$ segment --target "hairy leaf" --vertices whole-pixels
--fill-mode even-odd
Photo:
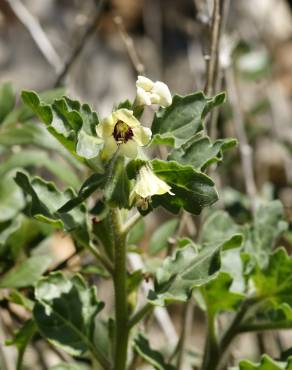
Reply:
[[[172,151],[167,159],[176,161],[184,165],[192,165],[195,169],[200,170],[204,169],[213,163],[219,162],[222,160],[224,151],[231,148],[235,146],[237,142],[235,139],[226,139],[216,140],[213,144],[208,137],[197,134],[184,143],[182,146]]]
[[[202,286],[206,284],[215,277],[220,267],[220,263],[219,256],[220,250],[224,250],[239,247],[242,242],[242,237],[239,233],[222,242],[215,243],[203,246],[199,253],[192,244],[177,250],[174,255],[165,259],[162,265],[157,271],[155,279],[155,290],[150,292],[148,298],[153,304],[163,305],[172,301],[186,301],[190,296],[194,288]]]
[[[171,365],[166,363],[164,359],[162,354],[159,351],[151,349],[149,342],[145,336],[141,334],[139,334],[134,340],[134,347],[136,352],[147,362],[156,369],[159,370],[174,370],[174,367]]]
[[[4,276],[0,278],[0,288],[21,288],[29,286],[34,285],[36,282],[48,268],[52,260],[49,256],[42,255],[40,256],[33,256],[16,266],[5,274]]]
[[[164,144],[173,146],[177,148],[187,141],[191,137],[203,128],[203,119],[212,108],[223,103],[225,99],[225,94],[221,93],[212,98],[207,98],[202,92],[199,92],[184,96],[174,95],[172,103],[168,108],[160,108],[156,114],[152,126],[153,138],[152,143],[157,144]]]
[[[97,299],[95,287],[88,288],[84,280],[78,274],[70,280],[59,272],[55,273],[51,273],[48,277],[44,278],[37,283],[35,291],[37,302],[34,307],[33,314],[38,328],[43,335],[54,344],[63,348],[64,350],[73,355],[80,355],[87,351],[95,351],[92,342],[94,327],[94,320],[97,314],[103,307],[103,303]]]

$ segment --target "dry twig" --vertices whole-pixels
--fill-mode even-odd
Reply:
[[[29,32],[32,38],[43,55],[50,65],[58,72],[62,69],[63,65],[61,59],[56,51],[52,45],[49,39],[38,21],[29,11],[23,4],[20,0],[6,0],[17,17]]]

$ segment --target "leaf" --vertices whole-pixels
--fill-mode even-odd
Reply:
[[[161,267],[157,270],[155,280],[155,291],[150,291],[148,298],[151,303],[158,305],[164,305],[169,302],[174,301],[186,301],[190,296],[193,289],[204,285],[214,278],[220,267],[220,262],[218,259],[220,250],[224,250],[239,247],[242,242],[242,236],[237,234],[221,243],[215,243],[203,246],[199,253],[192,244],[183,248],[176,250],[174,255],[165,259]]]
[[[90,368],[84,364],[80,363],[76,364],[70,363],[61,363],[59,364],[49,368],[49,370],[90,370]]]
[[[35,115],[31,109],[23,104],[19,104],[21,105],[17,108],[13,109],[5,118],[4,123],[3,121],[3,126],[8,126],[16,124],[14,123],[22,122],[22,123],[32,119]],[[39,94],[40,98],[46,103],[52,103],[55,99],[60,98],[63,96],[65,91],[63,87],[59,88],[44,91]]]
[[[89,288],[81,276],[76,275],[71,279],[66,278],[61,272],[55,272],[42,279],[37,283],[35,291],[35,296],[37,300],[33,312],[34,318],[39,329],[43,336],[55,345],[60,347],[67,352],[73,355],[81,355],[89,350],[94,353],[96,350],[92,343],[94,327],[94,320],[98,312],[103,308],[104,304],[97,299],[95,286]]]
[[[177,214],[181,208],[193,214],[199,214],[204,207],[211,205],[218,200],[218,195],[215,189],[214,183],[209,176],[195,170],[190,166],[183,166],[174,161],[168,162],[160,160],[152,160],[151,163],[154,173],[160,178],[166,182],[171,186],[171,191],[175,194],[174,196],[167,193],[160,196],[156,195],[152,197],[152,205],[155,209],[159,204],[171,212]]]
[[[31,319],[26,321],[22,327],[18,330],[13,339],[6,341],[6,345],[16,345],[18,352],[18,356],[17,361],[16,370],[20,370],[22,369],[22,365],[24,353],[27,346],[29,342],[35,333],[36,331],[36,326],[33,320],[32,321]]]
[[[164,359],[162,354],[159,351],[151,349],[149,342],[146,338],[145,336],[140,333],[134,340],[134,348],[137,353],[146,361],[157,370],[174,370],[175,368],[171,365],[166,363]]]
[[[259,364],[255,364],[251,362],[246,360],[240,361],[239,366],[236,370],[290,370],[292,367],[292,361],[288,359],[288,363],[278,362],[273,361],[271,358],[266,355],[263,355]]]
[[[70,186],[77,187],[79,184],[79,180],[72,168],[68,166],[65,162],[58,161],[56,160],[52,160],[46,152],[38,150],[22,150],[21,152],[15,153],[9,156],[4,162],[0,164],[0,176],[1,178],[4,174],[13,169],[22,167],[22,168],[34,166],[35,167],[44,167],[61,180],[66,184]]]
[[[287,228],[287,223],[283,219],[283,207],[280,201],[275,200],[263,206],[262,206],[257,210],[254,218],[254,222],[247,233],[246,240],[244,247],[245,251],[251,255],[261,266],[265,266],[268,262],[268,253],[272,251],[276,241],[279,237]]]
[[[84,208],[80,206],[67,213],[62,213],[58,211],[61,205],[66,203],[75,196],[75,194],[72,189],[67,189],[65,192],[61,193],[52,182],[47,182],[37,177],[31,179],[24,173],[18,171],[15,180],[18,185],[22,188],[25,193],[31,195],[31,203],[30,212],[33,217],[40,221],[51,224],[55,227],[60,228],[64,228],[68,231],[84,227],[85,219],[85,212]]]
[[[27,123],[20,126],[14,127],[6,127],[1,130],[0,140],[0,144],[6,147],[10,147],[16,145],[22,145],[31,144],[41,148],[52,150],[57,152],[61,154],[75,167],[79,169],[83,169],[81,165],[47,130],[43,127],[35,123]]]
[[[145,223],[143,219],[141,219],[129,232],[127,241],[128,245],[135,244],[139,243],[143,238],[145,233]]]
[[[168,108],[160,108],[158,112],[155,115],[151,129],[153,134],[152,144],[164,144],[173,146],[178,148],[203,128],[203,124],[202,120],[211,109],[216,106],[222,104],[225,99],[225,94],[221,93],[211,98],[207,98],[202,92],[199,92],[184,96],[174,95],[172,103]]]
[[[13,289],[10,293],[7,299],[11,302],[12,302],[23,307],[28,311],[30,312],[33,310],[34,302],[35,301],[33,301],[17,290],[15,289]]]
[[[91,111],[90,107],[86,104],[81,105],[78,101],[75,101],[65,97],[61,99],[56,99],[51,105],[43,103],[35,92],[31,91],[22,91],[22,98],[24,103],[28,105],[42,121],[46,124],[48,131],[60,141],[76,158],[81,160],[94,158],[98,155],[103,146],[103,141],[99,138],[97,136],[95,128],[99,121],[96,113]]]
[[[168,221],[159,226],[154,232],[150,240],[149,245],[149,251],[150,255],[154,255],[158,253],[162,250],[168,247],[168,239],[175,233],[178,223],[178,219],[172,219]]]
[[[22,216],[20,215],[13,218],[13,219],[0,224],[0,253],[1,255],[1,250],[3,246],[4,246],[11,235],[13,235],[14,232],[18,230],[21,224],[21,222]]]
[[[25,204],[24,198],[22,192],[19,188],[15,183],[13,179],[14,175],[15,175],[15,171],[11,171],[5,175],[1,177],[0,182],[0,222],[2,223],[12,219],[24,208]]]
[[[218,195],[215,189],[214,184],[211,178],[201,172],[195,170],[190,166],[184,166],[172,161],[169,162],[156,159],[151,161],[139,160],[132,160],[127,166],[128,177],[132,179],[136,177],[140,168],[147,163],[151,164],[153,172],[161,179],[171,186],[171,190],[175,195],[167,194],[152,196],[151,208],[162,206],[169,211],[176,214],[183,208],[193,214],[199,214],[203,208],[212,204],[218,199]]]
[[[5,83],[0,86],[0,124],[4,121],[5,117],[12,111],[15,105],[16,99],[15,92],[13,88],[11,83]]]
[[[262,267],[258,264],[252,273],[250,277],[253,281],[258,299],[263,299],[273,307],[286,303],[292,307],[292,257],[288,257],[286,250],[283,248],[279,248],[271,254],[269,261],[266,267]]]
[[[21,288],[31,286],[35,284],[36,282],[48,268],[52,260],[49,256],[42,255],[40,256],[33,256],[27,259],[23,262],[16,266],[5,274],[4,276],[0,278],[0,288]]]
[[[205,169],[213,163],[220,162],[223,157],[223,152],[235,146],[238,142],[234,139],[225,139],[217,140],[213,143],[211,143],[210,138],[206,136],[202,136],[201,134],[197,134],[187,141],[180,147],[172,151],[167,159],[176,161],[181,164],[186,165],[192,165],[195,169],[200,170]]]
[[[244,299],[245,295],[237,293],[231,291],[232,281],[232,277],[225,272],[220,272],[216,277],[201,288],[201,293],[204,299],[205,304],[208,311],[211,316],[212,316],[223,311],[236,311],[237,308],[242,300]]]
[[[242,228],[234,222],[234,221],[227,212],[221,210],[217,210],[211,214],[203,224],[201,234],[201,238],[202,242],[206,243],[210,243],[218,241],[223,240],[233,235],[233,234],[242,232]]]
[[[58,212],[68,212],[74,208],[82,203],[92,194],[97,190],[103,188],[105,181],[105,176],[102,174],[95,173],[85,180],[85,181],[81,187],[77,195],[64,204],[63,206],[58,209]]]

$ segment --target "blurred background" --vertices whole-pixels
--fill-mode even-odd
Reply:
[[[210,47],[213,0],[109,0],[104,2],[88,0],[0,0],[0,83],[11,81],[18,93],[23,89],[33,89],[39,92],[63,86],[69,96],[88,102],[104,118],[112,109],[113,105],[128,98],[134,99],[136,91],[135,82],[138,74],[144,74],[152,79],[166,82],[173,93],[185,94],[199,90],[206,90],[206,71],[210,56]],[[292,6],[292,0],[222,0],[220,38],[216,76],[211,92],[227,91],[227,103],[211,117],[216,127],[213,137],[236,137],[240,142],[237,148],[228,153],[225,161],[219,168],[216,180],[221,198],[218,207],[225,207],[240,223],[250,219],[252,207],[256,197],[271,199],[279,198],[283,202],[287,219],[292,222]],[[55,352],[38,338],[30,348],[26,356],[27,369],[47,369],[66,355]],[[173,319],[164,333],[153,325],[153,346],[166,347],[165,336],[178,332],[180,327],[180,307],[171,305],[170,309]],[[232,354],[234,359],[245,357],[256,358],[259,350],[258,341],[253,335],[244,335],[234,347]],[[266,334],[262,344],[270,355],[275,356],[291,342],[292,333],[286,332],[275,338],[272,334]],[[52,245],[57,245],[58,263],[65,261],[75,252],[72,242],[65,237],[56,234]],[[204,322],[199,310],[195,315],[194,330],[188,335],[201,351],[204,343]],[[14,320],[3,309],[2,318],[1,344],[10,333]],[[6,347],[1,350],[6,362],[7,370],[14,369],[14,348]],[[292,232],[287,231],[280,242],[291,252],[292,244]],[[142,246],[146,244],[151,232],[151,223],[145,238],[141,242]],[[108,288],[106,281],[100,293],[106,295]],[[168,215],[158,212],[156,218],[167,219]],[[79,263],[74,257],[69,263],[69,267]],[[2,153],[1,162],[7,161],[7,153]],[[20,150],[17,146],[11,148],[12,153]],[[192,353],[190,356],[195,363],[196,354]],[[189,228],[189,235],[197,232]],[[184,370],[191,368],[186,364]]]

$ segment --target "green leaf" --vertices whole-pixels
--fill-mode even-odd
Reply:
[[[49,370],[83,370],[88,369],[87,367],[85,368],[81,365],[80,367],[80,365],[64,363],[61,363],[59,364],[49,368]]]
[[[20,370],[22,369],[22,365],[24,353],[27,346],[29,342],[33,336],[36,332],[36,326],[33,320],[27,320],[22,327],[18,330],[13,339],[6,341],[6,345],[16,345],[18,352],[18,356],[17,361],[16,370]]]
[[[98,312],[103,308],[104,304],[97,299],[95,287],[89,288],[81,276],[76,275],[70,280],[59,272],[52,273],[47,277],[42,279],[37,283],[35,291],[35,296],[37,300],[33,312],[34,318],[39,329],[43,336],[55,345],[61,347],[67,352],[73,355],[81,355],[89,351],[96,355],[96,349],[92,343],[94,328],[94,321]]]
[[[0,288],[21,288],[31,286],[35,284],[36,282],[48,268],[52,260],[50,256],[33,256],[16,266],[5,274],[4,276],[0,278]]]
[[[18,185],[22,188],[25,193],[31,195],[31,203],[30,212],[33,217],[40,221],[51,224],[55,227],[60,228],[64,228],[68,231],[84,227],[85,219],[85,210],[81,205],[67,213],[62,213],[58,211],[61,205],[66,203],[75,196],[75,194],[72,189],[67,189],[65,192],[61,193],[52,182],[47,182],[37,177],[31,179],[24,173],[18,171],[15,180]]]
[[[85,181],[81,187],[77,195],[64,204],[63,206],[58,209],[58,212],[68,212],[74,208],[82,203],[93,193],[98,189],[102,189],[105,183],[105,176],[102,174],[95,173],[85,180]]]
[[[260,207],[256,212],[253,224],[247,234],[244,248],[247,253],[249,253],[262,267],[268,263],[268,253],[271,252],[278,238],[287,228],[287,223],[283,219],[283,207],[280,201],[276,200]]]
[[[0,145],[3,145],[5,147],[10,147],[16,145],[29,145],[31,144],[37,146],[37,147],[55,151],[61,154],[72,164],[78,169],[82,169],[82,165],[52,136],[44,127],[39,125],[35,123],[27,123],[20,126],[14,127],[14,126],[1,129],[0,141]]]
[[[213,163],[219,162],[222,160],[224,151],[231,148],[235,146],[237,142],[235,139],[225,139],[217,140],[212,144],[209,137],[198,134],[187,141],[180,147],[178,149],[174,149],[169,155],[168,159],[176,161],[184,165],[192,165],[195,169],[200,170],[205,169]]]
[[[21,224],[22,216],[20,215],[16,216],[18,217],[13,218],[13,219],[0,224],[0,256],[1,254],[1,250],[13,233],[18,230]]]
[[[16,124],[14,123],[23,122],[27,122],[27,121],[32,119],[35,115],[31,109],[23,104],[20,104],[20,106],[9,113],[6,117],[3,123],[3,125],[8,126]],[[55,99],[61,98],[63,96],[65,91],[63,87],[59,88],[58,88],[41,92],[39,95],[42,100],[43,101],[48,104],[52,103]]]
[[[270,255],[269,261],[266,267],[262,267],[258,264],[252,273],[251,278],[254,284],[256,291],[256,295],[259,299],[263,299],[275,307],[283,303],[288,303],[292,308],[292,286],[291,282],[292,272],[292,257],[288,257],[286,250],[283,248],[279,248]]]
[[[203,246],[199,252],[192,244],[183,248],[176,250],[173,256],[166,258],[161,266],[157,271],[155,279],[155,291],[150,291],[148,298],[152,304],[164,305],[168,302],[175,301],[186,301],[191,295],[193,289],[204,285],[214,278],[220,267],[220,263],[219,256],[220,250],[225,250],[239,247],[242,242],[242,237],[239,233],[222,242],[216,243]]]
[[[288,360],[288,363],[278,362],[276,362],[266,355],[263,355],[259,364],[256,364],[246,360],[241,361],[237,370],[291,370],[292,368],[292,359]]]
[[[16,99],[15,92],[13,88],[11,83],[5,83],[0,86],[0,124],[4,121],[5,117],[12,111],[15,105]]]
[[[202,227],[201,238],[202,242],[208,243],[215,242],[219,240],[223,240],[230,236],[234,235],[233,234],[242,232],[242,228],[234,222],[227,212],[220,210],[212,213],[207,219],[204,223]]]
[[[171,365],[166,363],[164,359],[162,354],[159,351],[151,349],[149,342],[145,336],[141,334],[139,334],[134,340],[134,348],[137,353],[146,361],[157,370],[174,370],[175,368]]]
[[[9,156],[6,161],[0,164],[0,176],[1,178],[4,174],[13,169],[22,167],[22,168],[34,166],[35,167],[44,167],[61,180],[67,185],[77,187],[80,182],[77,176],[74,172],[73,169],[64,162],[52,160],[46,152],[38,150],[22,150],[21,152],[15,153]]]
[[[178,219],[172,219],[167,221],[158,227],[154,232],[150,240],[149,245],[149,252],[152,256],[158,253],[162,250],[166,248],[167,248],[169,238],[174,235],[175,232],[178,224]]]
[[[155,208],[160,205],[162,206],[171,212],[177,214],[182,207],[187,211],[193,214],[199,214],[204,207],[211,205],[218,200],[218,195],[215,189],[214,183],[209,176],[195,170],[190,166],[183,166],[174,161],[168,162],[156,159],[151,161],[152,168],[155,174],[171,186],[171,191],[175,194],[174,196],[167,193],[162,195],[156,195],[152,197],[152,206]]]
[[[174,95],[172,103],[168,108],[160,108],[158,112],[155,115],[152,127],[153,138],[152,143],[155,144],[164,144],[173,146],[177,148],[179,147],[203,128],[203,119],[212,108],[223,103],[225,99],[225,94],[221,93],[211,98],[207,98],[202,92],[199,92],[184,96]]]
[[[15,174],[15,171],[9,171],[6,175],[1,177],[0,182],[0,222],[2,223],[12,219],[24,208],[25,204],[24,198],[21,190],[15,183],[13,178]]]
[[[31,91],[22,91],[22,98],[23,100],[47,126],[48,131],[54,136],[78,159],[83,160],[83,158],[88,159],[96,157],[102,148],[103,142],[96,134],[95,128],[99,121],[96,113],[91,111],[90,107],[86,104],[82,105],[77,101],[72,100],[66,97],[56,100],[50,105],[43,103],[35,92]]]
[[[12,302],[23,307],[28,311],[30,312],[33,310],[34,302],[35,301],[33,301],[17,290],[15,289],[13,289],[10,293],[7,299],[11,302]]]
[[[143,219],[142,219],[130,230],[127,241],[128,245],[135,244],[139,243],[143,238],[145,233],[145,223]]]
[[[231,291],[232,281],[232,277],[228,274],[224,272],[220,272],[217,277],[209,282],[203,287],[201,289],[201,293],[204,299],[205,305],[210,315],[212,316],[223,311],[235,311],[244,298],[245,296],[242,294],[236,293]]]
[[[156,159],[148,162],[138,159],[130,162],[127,166],[128,177],[132,179],[136,177],[140,168],[147,163],[151,164],[153,172],[160,178],[171,186],[171,190],[175,195],[168,194],[168,193],[161,195],[153,195],[151,205],[154,208],[162,206],[169,211],[176,214],[183,208],[193,214],[199,214],[203,208],[212,204],[218,199],[218,195],[214,186],[214,183],[211,178],[201,172],[197,171],[190,166],[184,166],[174,161],[169,162]]]

